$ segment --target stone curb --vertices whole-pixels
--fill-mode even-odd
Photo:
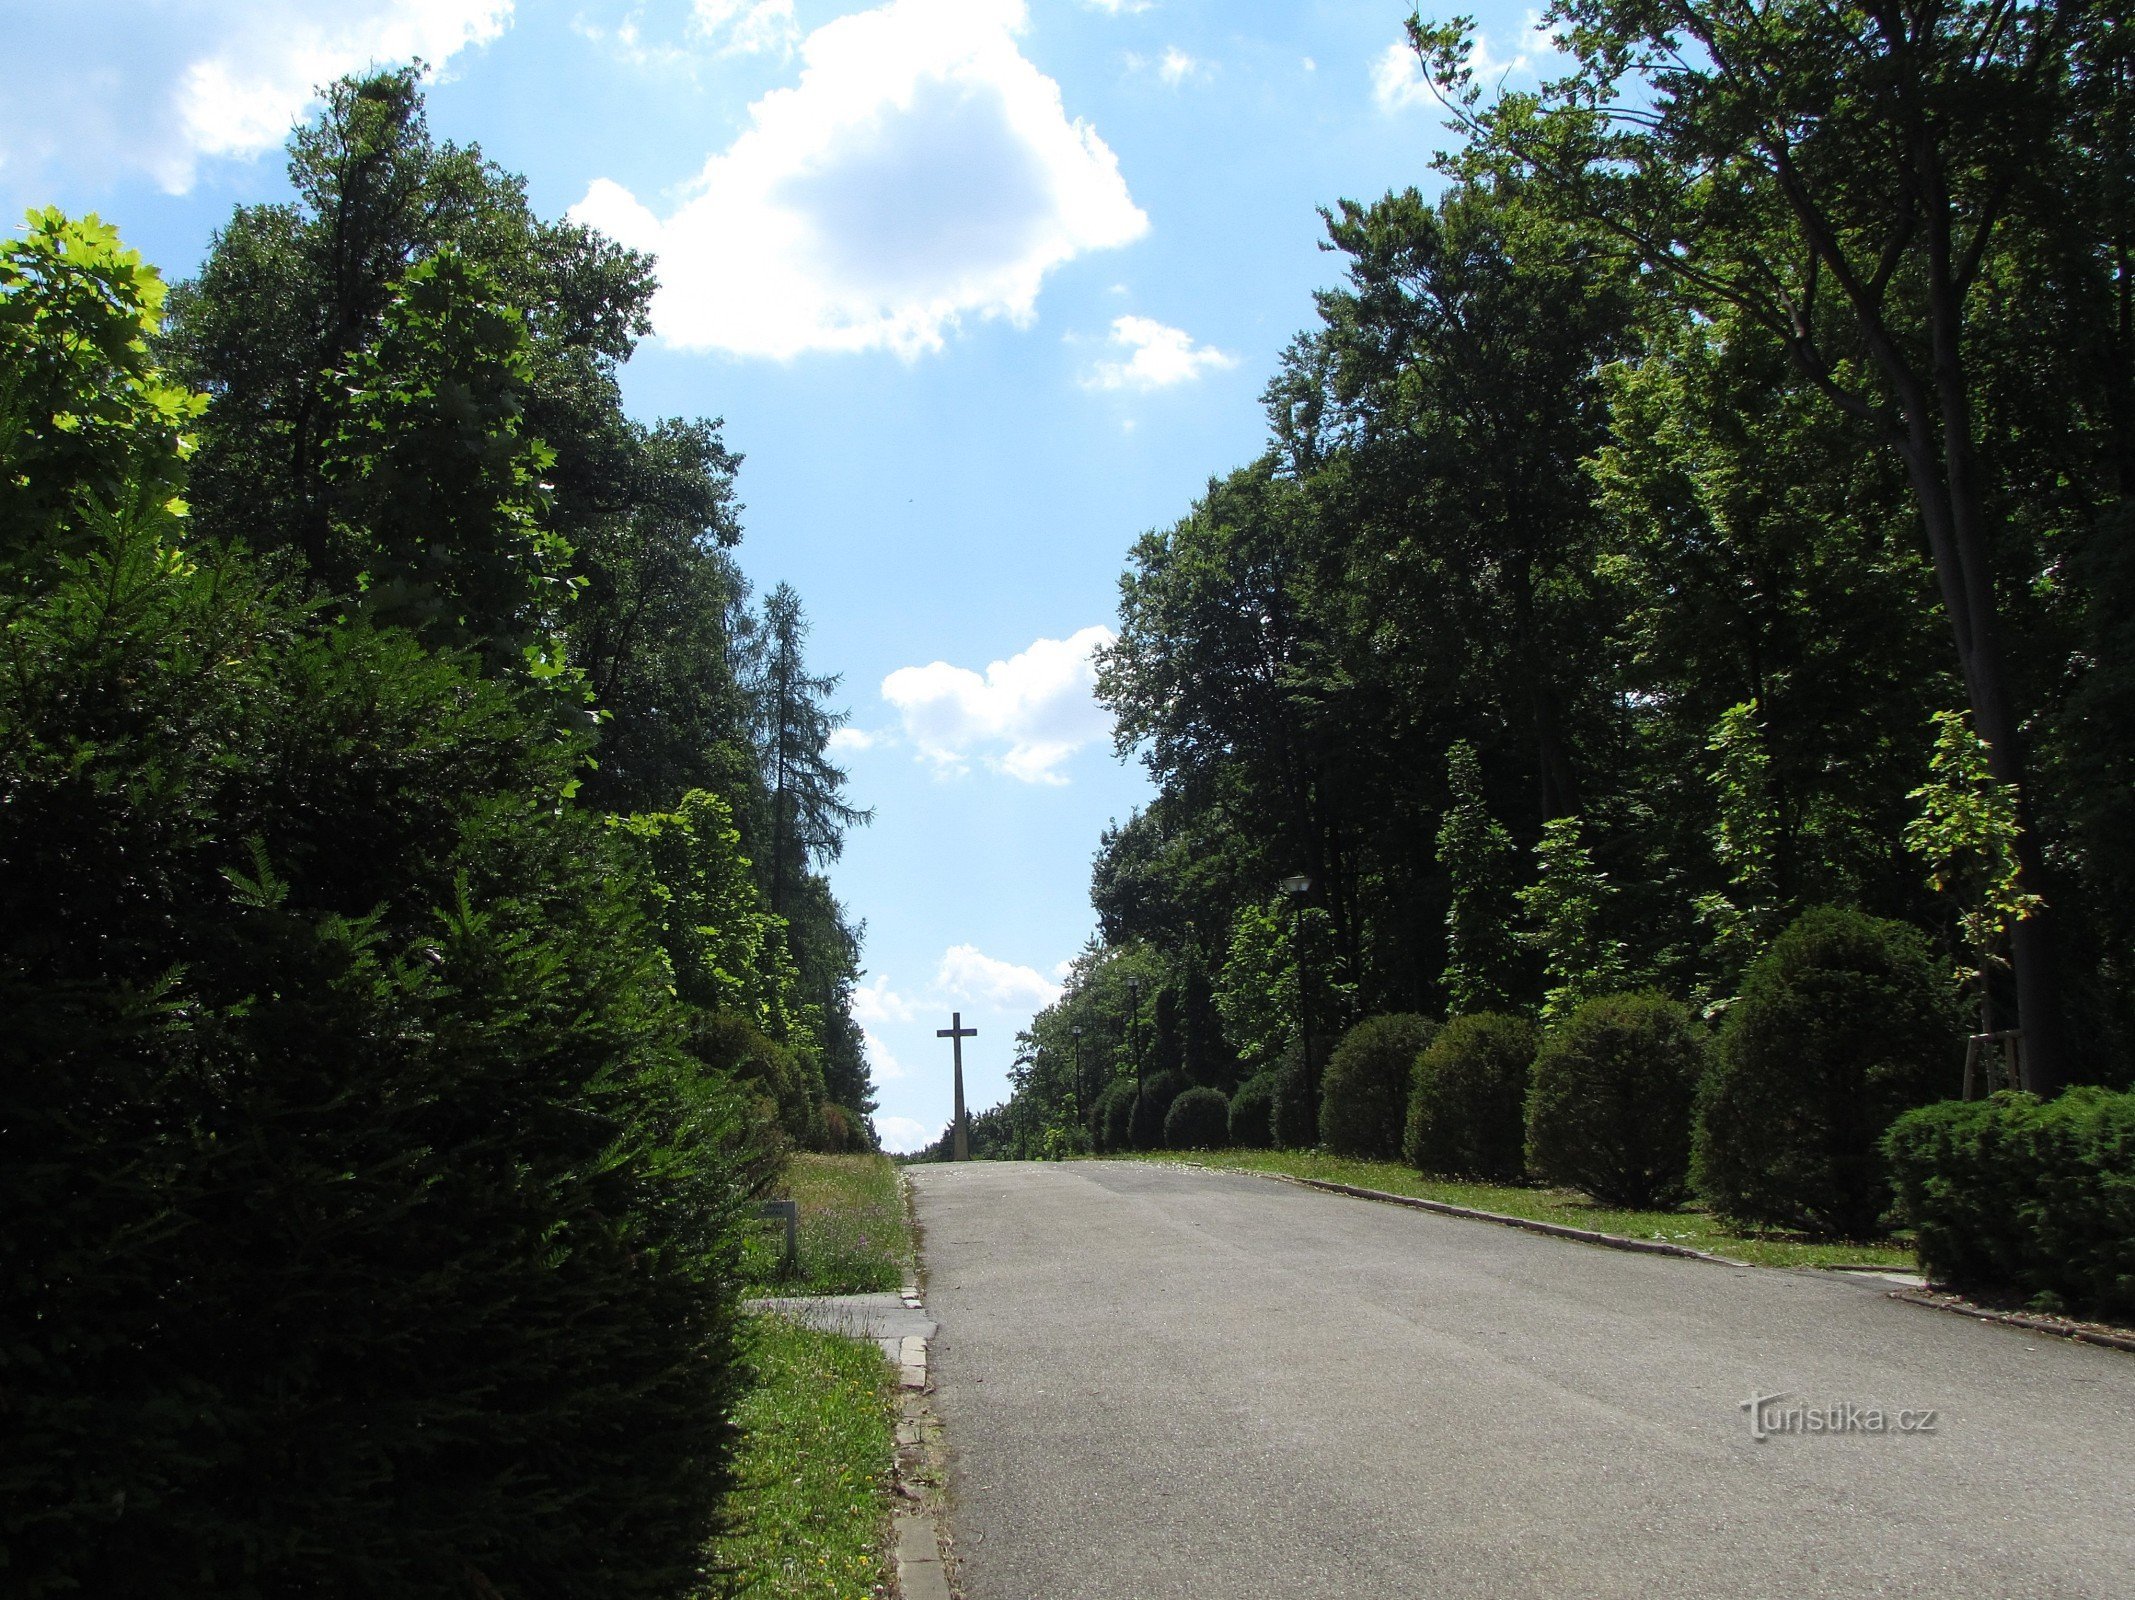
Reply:
[[[957,1600],[952,1576],[952,1547],[942,1516],[942,1499],[947,1483],[947,1461],[939,1423],[929,1403],[928,1340],[910,1334],[901,1340],[896,1364],[900,1394],[899,1419],[896,1425],[895,1492],[901,1503],[893,1518],[893,1543],[897,1593],[901,1600]],[[924,1311],[924,1302],[914,1262],[914,1276],[902,1286],[901,1299],[907,1310]]]
[[[1892,1290],[1887,1297],[1894,1300],[1979,1321],[1999,1324],[2017,1329],[2110,1348],[2135,1354],[2135,1337],[2059,1323],[2027,1313],[2000,1311],[1960,1301],[1955,1302],[1908,1290]]]
[[[1211,1169],[1239,1171],[1318,1190],[1461,1218],[1488,1222],[1532,1232],[1620,1250],[1690,1259],[1730,1267],[1747,1267],[1753,1264],[1665,1241],[1636,1239],[1565,1225],[1319,1179],[1247,1169]]]

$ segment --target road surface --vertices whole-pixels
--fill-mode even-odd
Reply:
[[[2135,1356],[1987,1325],[1886,1299],[1887,1284],[1629,1254],[1232,1175],[1123,1163],[914,1166],[937,1390],[952,1456],[950,1516],[967,1600],[1191,1600],[1727,1596],[2135,1597]],[[1879,1409],[1886,1432],[1783,1432],[1810,1408],[1862,1428]],[[1761,1410],[1770,1438],[1755,1440],[1745,1400],[1781,1394]]]

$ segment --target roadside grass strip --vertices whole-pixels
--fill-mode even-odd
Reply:
[[[1402,1163],[1345,1159],[1310,1151],[1231,1150],[1211,1152],[1147,1152],[1133,1158],[1212,1168],[1270,1173],[1338,1183],[1640,1240],[1655,1240],[1758,1265],[1782,1267],[1868,1267],[1909,1272],[1918,1270],[1911,1246],[1898,1240],[1868,1243],[1812,1241],[1783,1233],[1736,1231],[1702,1209],[1626,1210],[1603,1206],[1575,1190],[1456,1181],[1429,1177]]]
[[[716,1594],[748,1600],[876,1600],[893,1594],[889,1538],[894,1451],[893,1372],[874,1343],[816,1331],[776,1317],[747,1318],[745,1350],[757,1381],[736,1409],[739,1438],[736,1485],[726,1498],[727,1530],[713,1545],[717,1564],[726,1577]]]
[[[799,1204],[798,1264],[792,1277],[780,1274],[781,1236],[769,1222],[750,1237],[744,1259],[744,1278],[750,1292],[813,1295],[896,1291],[907,1279],[914,1257],[900,1176],[890,1159],[879,1154],[833,1155],[797,1153],[791,1157],[779,1195]]]

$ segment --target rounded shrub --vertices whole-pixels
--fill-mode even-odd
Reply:
[[[1399,1157],[1416,1060],[1438,1030],[1436,1020],[1416,1014],[1398,1013],[1365,1019],[1350,1029],[1328,1059],[1322,1083],[1318,1122],[1319,1143],[1336,1154],[1367,1159],[1391,1160]]]
[[[1270,1122],[1273,1147],[1280,1149],[1306,1149],[1316,1144],[1318,1128],[1304,1052],[1301,1047],[1292,1045],[1274,1070]]]
[[[1583,1003],[1546,1034],[1536,1057],[1527,1107],[1527,1163],[1532,1172],[1548,1181],[1580,1188],[1604,1203],[1641,1209],[1680,1201],[1687,1179],[1696,1093],[1709,1055],[1703,1034],[1684,1006],[1653,992],[1601,996]]]
[[[1525,1173],[1526,1102],[1539,1036],[1533,1022],[1518,1016],[1487,1012],[1450,1019],[1417,1058],[1403,1150],[1406,1160],[1424,1172],[1516,1183]]]
[[[1273,1143],[1272,1115],[1277,1075],[1271,1070],[1263,1070],[1247,1079],[1230,1098],[1228,1114],[1229,1146],[1240,1149],[1266,1149]]]
[[[1132,1103],[1130,1134],[1132,1148],[1145,1151],[1165,1148],[1164,1132],[1165,1118],[1172,1104],[1184,1087],[1177,1075],[1169,1072],[1159,1072],[1145,1076],[1142,1090]]]
[[[1132,1078],[1114,1078],[1100,1093],[1093,1119],[1093,1134],[1099,1150],[1106,1153],[1131,1149],[1131,1124],[1136,1092]]]
[[[1719,1037],[1716,1062],[1700,1094],[1693,1164],[1693,1185],[1717,1212],[1734,1220],[1853,1240],[1876,1234],[1893,1197],[1880,1141],[1899,1115],[1953,1088],[1958,1026],[1946,984],[1922,935],[1904,924],[1828,907],[1805,912],[1750,968]]]
[[[1225,1146],[1229,1129],[1229,1102],[1220,1091],[1206,1087],[1192,1087],[1181,1092],[1171,1105],[1166,1115],[1164,1129],[1166,1147],[1175,1150],[1210,1150]]]

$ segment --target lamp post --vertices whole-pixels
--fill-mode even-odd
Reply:
[[[1125,982],[1130,996],[1130,1042],[1133,1058],[1138,1100],[1143,1088],[1142,1055],[1140,1041],[1139,1006],[1143,984],[1140,976],[1129,976]]]
[[[1079,1024],[1071,1027],[1074,1079],[1078,1113],[1086,1118],[1089,1103],[1085,1088],[1082,1041],[1084,1033],[1083,1027]]]
[[[1301,1038],[1304,1051],[1308,1104],[1313,1126],[1317,1126],[1319,1103],[1318,1069],[1313,1050],[1310,984],[1303,940],[1299,931],[1304,898],[1311,891],[1312,881],[1308,875],[1298,874],[1284,878],[1279,886],[1291,902],[1291,937],[1294,964],[1298,975]]]

